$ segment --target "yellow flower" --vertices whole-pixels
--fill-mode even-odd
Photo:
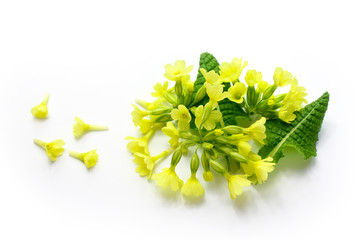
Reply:
[[[66,144],[65,143],[64,141],[60,139],[47,143],[38,139],[34,139],[34,143],[43,148],[46,152],[46,153],[50,160],[54,162],[57,158],[58,157],[62,155],[65,149],[62,147]]]
[[[223,85],[215,84],[210,84],[206,82],[205,81],[204,85],[206,89],[207,95],[210,97],[209,104],[215,107],[217,106],[217,102],[222,100],[228,96],[228,93],[224,93],[223,90]]]
[[[216,110],[211,110],[211,108],[205,108],[212,112],[209,113],[211,114],[204,114],[204,109],[203,105],[199,105],[201,106],[198,106],[195,112],[195,125],[199,128],[205,127],[205,129],[209,131],[215,128],[216,126],[216,122],[220,122],[222,118],[222,114],[220,111]],[[207,115],[208,117],[204,122],[204,115]]]
[[[293,77],[291,73],[287,71],[284,71],[281,67],[277,67],[274,72],[273,78],[274,82],[275,85],[278,86],[282,87],[287,85],[291,83]]]
[[[236,197],[242,194],[244,186],[245,187],[250,186],[251,182],[251,181],[248,180],[246,175],[231,175],[228,173],[223,174],[228,181],[228,186],[230,193],[230,195],[232,199],[236,199]]]
[[[163,133],[170,137],[170,138],[169,142],[172,147],[175,148],[179,145],[179,132],[175,127],[172,122],[167,122],[167,123],[166,127],[163,127],[162,130]]]
[[[48,115],[48,111],[47,104],[49,98],[49,94],[46,94],[42,102],[38,105],[32,108],[31,111],[32,115],[38,118],[44,118]]]
[[[248,85],[249,86],[253,86],[262,80],[262,76],[261,72],[257,72],[256,70],[248,70],[246,76],[245,75],[245,80]]]
[[[268,82],[261,80],[258,84],[258,88],[257,88],[260,93],[262,93],[268,88],[269,84]]]
[[[99,155],[95,152],[98,150],[92,150],[90,151],[85,153],[81,153],[73,151],[69,151],[69,155],[80,160],[84,163],[87,168],[91,168],[95,166],[98,160]]]
[[[133,122],[135,126],[135,127],[139,125],[142,119],[149,114],[148,111],[144,111],[140,109],[140,108],[133,104],[131,105],[134,107],[134,111],[131,113]]]
[[[171,111],[171,116],[174,120],[178,120],[179,130],[188,130],[190,126],[191,116],[187,108],[183,105],[179,105],[177,110],[176,108]]]
[[[245,173],[251,175],[255,174],[258,182],[260,184],[267,180],[268,176],[268,173],[273,171],[275,163],[272,162],[273,159],[270,157],[263,159],[262,160],[260,156],[250,152],[249,156],[250,160],[246,163],[241,164],[241,166],[244,170]]]
[[[213,175],[211,171],[205,171],[203,174],[203,179],[208,182],[211,182],[213,179]]]
[[[248,128],[243,129],[243,132],[249,135],[251,139],[252,139],[262,144],[264,144],[263,138],[264,140],[266,137],[266,133],[265,135],[266,128],[264,125],[266,121],[266,119],[267,118],[263,117],[261,119],[257,121]]]
[[[194,195],[195,197],[199,197],[203,195],[204,195],[204,189],[196,177],[195,173],[192,173],[191,176],[186,183],[182,186],[181,190],[182,194],[187,196]]]
[[[163,85],[160,83],[158,83],[153,87],[154,89],[156,91],[150,94],[154,97],[164,97],[164,96],[167,91],[168,85],[168,81],[165,81]]]
[[[210,84],[221,84],[222,82],[222,80],[218,74],[213,70],[212,70],[208,72],[203,68],[200,68],[200,71],[204,77],[206,82]]]
[[[246,156],[250,153],[251,149],[251,145],[248,143],[251,139],[249,135],[241,134],[235,134],[228,137],[228,138],[231,142],[231,144],[233,144],[237,146],[238,147],[238,151],[241,155]]]
[[[183,185],[183,181],[179,178],[175,172],[175,166],[170,166],[172,167],[163,169],[163,172],[155,174],[152,177],[152,179],[157,181],[157,184],[163,188],[168,188],[169,186],[171,190],[175,191],[179,190],[182,186]]]
[[[77,122],[73,125],[73,135],[77,138],[79,138],[87,132],[90,131],[97,131],[108,130],[108,128],[107,126],[93,125],[87,124],[83,122],[84,121],[77,117],[75,117],[75,121]]]
[[[243,62],[242,63],[242,59],[235,58],[230,62],[232,63],[224,62],[222,63],[220,67],[220,71],[219,71],[221,78],[224,82],[234,82],[238,80],[241,74],[243,69],[247,66],[248,62],[247,61]]]
[[[244,95],[246,94],[246,88],[245,84],[241,82],[238,82],[234,84],[236,85],[231,86],[228,90],[229,96],[228,95],[229,100],[230,100],[237,103],[242,103],[244,99]]]
[[[127,144],[127,148],[131,151],[129,152],[133,153],[133,154],[137,152],[139,153],[148,154],[149,156],[148,142],[149,140],[153,135],[155,131],[152,128],[146,135],[140,138],[137,138],[129,136],[124,139],[128,140],[132,140]]]
[[[190,79],[190,75],[189,74],[193,68],[193,66],[192,65],[187,67],[185,61],[179,61],[179,60],[175,62],[174,65],[168,64],[165,67],[166,71],[164,75],[166,79],[173,81],[177,81],[181,80],[185,82],[189,80]]]
[[[153,127],[155,125],[155,121],[151,119],[143,118],[142,120],[141,118],[140,124],[139,122],[140,130],[143,134],[147,134]]]

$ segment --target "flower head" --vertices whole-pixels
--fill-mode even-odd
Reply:
[[[261,72],[257,72],[256,70],[248,70],[245,77],[245,80],[248,85],[249,86],[253,86],[262,80],[262,76]]]
[[[222,82],[222,80],[218,74],[213,70],[212,70],[208,72],[204,68],[200,68],[200,71],[204,77],[206,82],[210,84],[221,84]]]
[[[264,125],[266,121],[266,119],[267,118],[263,117],[261,119],[257,121],[248,128],[243,129],[243,132],[249,135],[251,139],[252,139],[262,144],[264,144],[263,138],[264,140],[266,137],[266,133],[265,135],[266,128]]]
[[[203,195],[204,193],[204,189],[196,177],[195,173],[192,173],[191,176],[186,183],[182,186],[181,190],[182,194],[187,196],[194,195],[195,197],[199,197]]]
[[[38,118],[43,118],[47,117],[48,113],[47,103],[49,98],[49,94],[46,94],[42,102],[38,105],[32,108],[31,111],[32,115]]]
[[[162,128],[163,133],[170,137],[170,138],[169,142],[172,147],[175,148],[179,145],[179,132],[175,127],[172,122],[167,122],[167,126]]]
[[[193,66],[192,65],[187,67],[185,61],[182,60],[182,61],[179,60],[175,62],[174,65],[168,64],[165,67],[166,71],[164,75],[166,79],[173,81],[177,81],[181,80],[185,82],[189,80],[190,79],[190,75],[189,74],[193,68]]]
[[[242,57],[241,59],[235,58],[230,62],[232,63],[224,62],[222,63],[220,67],[220,71],[219,71],[221,78],[224,82],[234,82],[238,80],[241,74],[243,69],[247,66],[248,62],[246,61],[242,62]]]
[[[70,156],[74,157],[80,160],[84,163],[87,168],[91,168],[95,166],[98,160],[99,155],[95,152],[98,150],[91,150],[91,151],[84,153],[80,153],[73,151],[69,151]]]
[[[230,100],[237,103],[242,103],[244,99],[244,95],[246,94],[246,88],[245,84],[241,82],[238,82],[236,83],[228,89],[229,97],[228,95],[229,100]]]
[[[204,108],[210,111],[211,111],[210,114],[204,114],[204,109],[203,105],[201,105],[197,107],[195,113],[195,123],[198,128],[200,128],[200,126],[204,127],[205,129],[209,131],[215,128],[216,124],[216,122],[220,122],[222,118],[222,114],[220,111],[216,110],[212,110],[208,108]],[[204,119],[204,116],[206,115],[208,116],[207,119]]]
[[[236,197],[242,194],[244,186],[245,187],[250,186],[251,182],[251,181],[248,180],[246,175],[232,175],[228,173],[225,173],[224,175],[228,182],[228,186],[230,193],[230,195],[232,199],[236,199]]]
[[[77,122],[73,125],[73,135],[77,138],[79,138],[89,131],[99,131],[108,130],[108,128],[107,126],[93,125],[87,124],[81,119],[77,117],[75,117],[75,121]]]
[[[274,72],[273,78],[274,82],[275,85],[278,86],[282,87],[287,85],[291,83],[293,78],[292,74],[290,72],[286,71],[284,71],[281,67],[277,67]]]
[[[57,158],[58,157],[62,155],[65,149],[62,147],[66,144],[65,143],[64,141],[60,139],[47,143],[42,141],[38,139],[34,139],[34,143],[38,145],[43,148],[46,152],[46,153],[50,160],[54,162]]]
[[[152,177],[153,180],[157,181],[157,184],[163,188],[168,188],[168,186],[171,190],[175,191],[179,190],[182,186],[183,185],[183,181],[179,178],[175,172],[175,167],[173,166],[169,167],[171,168],[167,168],[163,169],[163,172],[155,174]]]
[[[183,105],[179,105],[177,109],[176,108],[172,110],[171,115],[171,116],[174,120],[178,120],[179,130],[185,130],[189,129],[190,126],[191,116],[188,109]]]

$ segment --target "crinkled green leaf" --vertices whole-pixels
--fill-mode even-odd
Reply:
[[[307,159],[312,156],[316,156],[316,143],[318,140],[318,135],[328,106],[329,98],[329,93],[325,92],[321,97],[296,113],[296,118],[293,122],[289,124],[277,119],[275,120],[268,120],[265,125],[266,127],[266,134],[265,145],[260,149],[259,154],[262,158],[269,157],[273,157],[274,162],[278,162],[279,159],[284,156],[282,150],[288,146],[293,147],[303,155],[305,159]]]

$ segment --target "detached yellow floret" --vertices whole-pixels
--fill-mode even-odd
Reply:
[[[108,130],[108,128],[107,126],[93,125],[87,124],[83,122],[84,121],[77,117],[75,117],[75,121],[77,122],[73,125],[73,134],[76,138],[80,138],[81,136],[90,131],[99,131]]]
[[[91,150],[91,151],[84,153],[80,153],[73,151],[69,151],[69,155],[80,160],[85,164],[87,168],[91,168],[96,165],[99,156],[98,155],[96,152],[98,150]]]
[[[179,60],[175,62],[174,65],[168,64],[165,67],[166,73],[165,71],[164,77],[172,81],[178,81],[182,80],[182,81],[186,82],[190,79],[190,75],[189,74],[193,68],[193,66],[192,65],[187,67],[185,61],[181,60],[182,61]]]
[[[66,144],[65,143],[64,141],[60,139],[47,143],[38,139],[34,139],[34,143],[41,147],[45,150],[47,155],[52,162],[56,161],[57,157],[61,156],[63,153],[65,149],[62,147]]]
[[[188,196],[192,195],[196,197],[200,197],[200,196],[204,195],[204,189],[196,177],[195,173],[192,173],[191,176],[181,189],[182,194]]]
[[[188,109],[183,105],[179,105],[178,108],[179,109],[173,109],[171,112],[171,116],[174,120],[178,120],[179,130],[188,130],[190,126],[191,116]]]
[[[249,135],[251,139],[252,139],[262,144],[264,144],[263,138],[264,139],[266,138],[266,134],[265,133],[266,129],[265,125],[266,119],[267,118],[263,117],[261,119],[257,121],[248,128],[243,129],[243,132]]]
[[[247,66],[248,62],[246,61],[242,62],[242,57],[241,59],[235,58],[230,62],[232,63],[224,62],[222,63],[220,67],[220,71],[219,71],[221,78],[224,82],[236,82],[239,78],[241,74],[243,69]]]
[[[178,191],[183,185],[183,181],[179,178],[175,172],[175,166],[170,166],[172,167],[163,169],[163,172],[155,174],[152,177],[152,179],[157,181],[157,185],[161,186],[163,188],[169,188],[174,191]]]
[[[47,104],[49,98],[49,94],[46,94],[42,102],[38,105],[32,108],[31,111],[32,115],[38,118],[42,118],[40,119],[47,117],[48,113],[48,109]]]
[[[232,175],[228,173],[223,174],[228,181],[228,186],[230,193],[230,195],[232,199],[236,199],[236,197],[241,195],[243,192],[243,188],[251,185],[251,181],[248,180],[246,175]]]

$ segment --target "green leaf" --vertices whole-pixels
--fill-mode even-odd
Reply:
[[[293,122],[289,124],[277,119],[275,120],[268,120],[265,125],[266,127],[266,134],[265,145],[260,149],[259,154],[262,158],[273,157],[274,162],[278,162],[279,159],[283,157],[283,149],[288,146],[293,147],[303,155],[305,159],[307,159],[312,156],[316,156],[316,143],[318,140],[318,135],[328,106],[329,98],[329,93],[325,92],[320,98],[305,107],[298,112],[295,113],[297,117]]]

